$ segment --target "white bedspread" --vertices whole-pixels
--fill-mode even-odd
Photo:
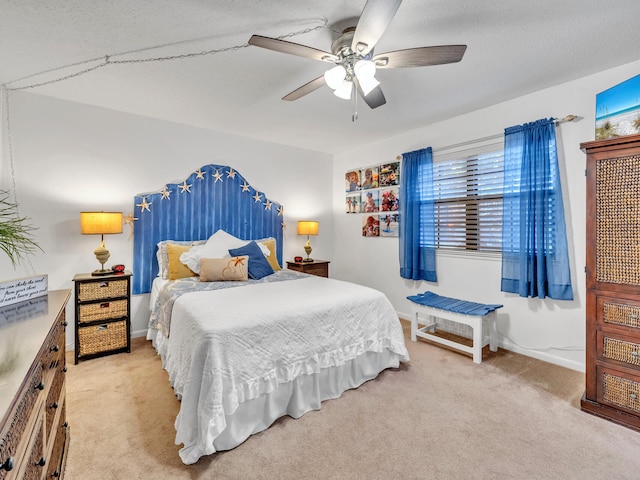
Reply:
[[[390,356],[396,368],[400,361],[409,361],[401,325],[391,304],[381,292],[366,287],[331,279],[310,276],[299,280],[253,285],[237,288],[184,294],[175,301],[171,321],[171,335],[162,359],[175,391],[181,398],[181,408],[175,423],[177,444],[185,444],[179,453],[184,463],[195,463],[201,456],[216,452],[214,441],[226,427],[226,416],[232,415],[241,404],[269,393],[301,376],[316,374],[324,369],[341,366],[355,359],[363,359],[375,351]]]

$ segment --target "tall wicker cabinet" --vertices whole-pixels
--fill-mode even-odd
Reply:
[[[587,289],[586,320],[586,389],[580,405],[583,410],[640,431],[640,134],[618,138],[584,143],[580,146],[587,155],[586,285]]]

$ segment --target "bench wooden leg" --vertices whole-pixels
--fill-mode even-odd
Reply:
[[[497,315],[495,311],[486,316],[488,323],[489,333],[490,349],[493,353],[498,351],[497,338]]]
[[[473,336],[473,362],[479,365],[482,361],[483,335],[483,317],[475,317],[472,322]]]
[[[411,339],[414,343],[415,342],[417,341],[417,337],[416,332],[418,328],[418,313],[417,311],[412,315],[411,320]]]

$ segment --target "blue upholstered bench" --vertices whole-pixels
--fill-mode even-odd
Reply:
[[[427,292],[406,297],[412,302],[411,339],[415,342],[420,337],[456,349],[473,354],[473,362],[479,364],[482,360],[482,347],[489,345],[491,351],[497,351],[496,319],[496,310],[504,306],[495,304],[484,304],[446,297],[427,291]],[[437,323],[437,317],[470,326],[473,330],[473,345],[470,347],[448,339],[435,335]],[[419,329],[419,325],[425,326]]]

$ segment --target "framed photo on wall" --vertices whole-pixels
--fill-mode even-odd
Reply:
[[[366,215],[362,217],[362,237],[380,237],[380,224],[379,215]]]

